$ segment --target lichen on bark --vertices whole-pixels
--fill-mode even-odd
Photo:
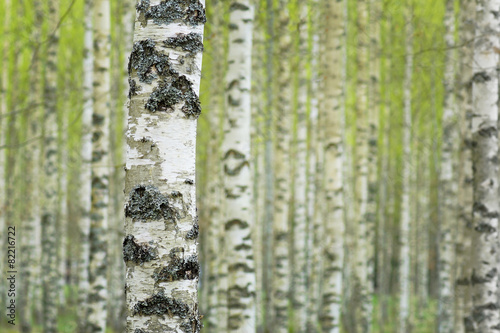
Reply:
[[[145,186],[143,185],[138,185],[130,192],[129,201],[125,208],[125,215],[134,219],[143,221],[164,219],[171,222],[175,222],[179,217],[179,215],[175,208],[171,206],[167,197],[161,193],[157,187],[150,185]]]

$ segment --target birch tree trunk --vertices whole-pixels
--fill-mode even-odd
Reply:
[[[439,197],[442,202],[442,217],[439,228],[440,237],[439,244],[439,255],[438,266],[439,274],[438,323],[438,333],[449,333],[454,332],[453,306],[454,302],[454,276],[453,272],[455,245],[454,231],[456,227],[456,203],[455,198],[457,197],[456,168],[455,164],[458,138],[457,126],[458,122],[456,108],[454,83],[455,77],[455,64],[456,52],[454,48],[455,44],[455,29],[454,0],[447,0],[444,24],[446,29],[445,40],[447,48],[445,61],[444,84],[444,102],[442,118],[442,147],[439,190],[441,191]]]
[[[212,5],[212,13],[214,13],[211,32],[212,37],[211,42],[212,82],[210,86],[211,91],[210,110],[208,121],[210,125],[210,137],[208,147],[206,167],[208,176],[206,188],[207,196],[206,204],[207,214],[207,225],[206,252],[205,257],[207,268],[207,283],[206,287],[207,306],[204,316],[207,321],[206,329],[210,332],[227,332],[227,319],[220,320],[218,316],[219,308],[218,285],[219,287],[219,270],[221,266],[224,251],[219,241],[225,228],[221,228],[223,211],[221,205],[223,201],[222,190],[222,167],[220,161],[220,147],[222,140],[221,122],[224,111],[224,73],[225,65],[224,31],[225,21],[223,13],[227,7],[221,0],[215,0]],[[225,292],[220,295],[227,299]],[[221,277],[222,283],[226,279]]]
[[[322,66],[324,70],[323,83],[324,104],[320,118],[325,127],[325,136],[323,144],[324,156],[324,162],[326,209],[324,224],[325,243],[324,247],[323,290],[321,318],[321,325],[323,332],[340,332],[341,301],[343,285],[344,237],[345,228],[344,223],[345,217],[344,212],[344,138],[345,116],[344,98],[345,69],[346,25],[345,9],[346,3],[342,1],[325,1],[325,16],[326,28],[324,57]]]
[[[138,4],[134,36],[134,46],[129,60],[130,90],[130,106],[127,139],[128,148],[127,152],[125,192],[128,197],[125,208],[125,235],[123,252],[126,265],[127,333],[158,331],[169,331],[200,332],[201,320],[198,310],[197,289],[199,270],[197,249],[198,227],[196,213],[195,169],[196,123],[201,110],[198,96],[201,74],[203,26],[206,19],[204,4],[193,0],[190,5],[180,1],[141,0]]]
[[[308,12],[309,10],[307,2],[300,2],[298,10],[299,14],[298,32],[299,36],[299,61],[298,65],[301,69],[298,73],[297,107],[296,114],[297,120],[296,124],[295,147],[295,169],[293,227],[293,272],[292,281],[294,316],[294,325],[296,332],[305,332],[307,319],[306,316],[306,289],[307,267],[306,257],[307,247],[307,203],[306,199],[307,183],[307,81],[306,70],[308,30]]]
[[[473,52],[472,43],[474,39],[475,17],[475,1],[469,0],[463,0],[461,4],[459,39],[463,46],[459,49],[460,65],[459,109],[461,139],[460,144],[459,186],[458,199],[458,216],[459,244],[457,248],[457,271],[455,285],[456,294],[455,307],[455,332],[474,332],[473,321],[471,317],[472,309],[471,284],[470,280],[472,263],[471,259],[472,213],[473,197],[472,186],[473,182],[471,150],[471,120],[473,112],[472,89],[472,70]]]
[[[477,332],[487,332],[500,329],[500,316],[497,291],[498,272],[497,261],[497,254],[499,250],[498,235],[499,196],[498,191],[498,131],[497,127],[498,111],[498,74],[496,70],[499,58],[497,51],[500,47],[500,17],[496,14],[500,9],[500,0],[478,0],[477,5],[476,29],[474,45],[472,86],[473,104],[472,127],[473,193],[473,225],[474,229],[472,237],[473,254],[471,279],[473,300],[472,318],[477,326]]]
[[[40,204],[40,184],[37,180],[40,175],[40,162],[41,142],[37,139],[25,150],[26,172],[26,206],[28,215],[21,235],[23,239],[20,250],[24,263],[23,272],[20,283],[23,289],[18,298],[19,306],[21,332],[32,332],[32,311],[35,300],[34,294],[35,282],[34,280],[39,276],[36,272],[39,261],[41,231],[40,228],[41,221]],[[30,84],[31,94],[28,101],[30,114],[27,121],[27,140],[31,140],[36,138],[42,134],[42,129],[40,125],[41,119],[41,89],[42,87],[40,77],[41,72],[40,59],[40,55],[36,54],[33,58],[31,66]],[[34,22],[37,27],[42,25],[41,5],[39,1],[35,1],[33,5],[36,16]],[[0,189],[4,189],[2,182],[5,180],[3,158],[4,151],[0,147]],[[41,41],[41,35],[39,29],[34,29],[32,33],[32,39],[38,43]],[[0,118],[0,132],[5,133],[2,129],[1,125],[5,120]],[[0,218],[3,212],[3,206],[0,201]],[[0,138],[0,146],[3,146],[2,138]],[[4,96],[2,96],[2,101],[5,101]],[[0,117],[5,116],[0,112]],[[2,111],[7,110],[2,107]]]
[[[293,95],[291,81],[290,62],[289,51],[292,45],[289,30],[289,13],[287,0],[280,0],[279,5],[279,28],[279,52],[280,61],[277,70],[279,80],[278,87],[276,110],[277,114],[276,131],[276,146],[274,163],[275,175],[275,192],[273,234],[273,258],[272,291],[271,300],[273,315],[269,317],[272,321],[271,326],[273,332],[288,332],[288,319],[289,273],[289,251],[290,235],[288,227],[289,221],[289,204],[291,196],[291,187],[290,146],[292,122],[292,115],[291,100]]]
[[[49,33],[47,49],[46,67],[44,81],[44,132],[43,191],[44,202],[42,206],[42,266],[43,288],[43,329],[45,333],[55,333],[57,329],[57,286],[58,282],[57,249],[57,234],[58,188],[57,138],[58,134],[57,117],[57,76],[58,54],[58,34],[57,23],[59,19],[59,2],[54,0],[48,2],[48,11]]]
[[[356,246],[353,293],[355,313],[353,332],[369,332],[370,328],[371,306],[371,297],[372,291],[369,285],[368,276],[368,270],[371,242],[369,238],[369,230],[372,226],[374,214],[367,209],[375,207],[369,201],[374,201],[374,196],[369,194],[369,173],[371,169],[376,170],[376,164],[369,163],[374,157],[370,155],[369,144],[371,137],[369,119],[374,118],[372,114],[375,110],[369,110],[369,81],[370,77],[369,66],[369,49],[370,43],[369,20],[369,0],[358,0],[357,8],[358,12],[357,29],[358,27],[357,70],[358,76],[357,80],[356,131],[356,151],[357,155],[356,170],[356,194],[358,203],[357,230],[356,236],[357,242]]]
[[[79,192],[80,203],[79,240],[78,279],[78,302],[83,310],[78,312],[78,329],[80,333],[85,333],[86,329],[88,314],[89,272],[90,240],[89,240],[91,220],[91,203],[92,173],[91,169],[92,157],[92,125],[93,103],[92,99],[93,91],[93,24],[92,20],[93,4],[93,0],[85,0],[84,5],[84,48],[83,71],[83,102],[81,146],[81,162]]]
[[[410,307],[410,245],[409,241],[410,235],[410,223],[411,219],[410,208],[410,166],[409,162],[411,158],[411,136],[412,126],[411,121],[412,105],[411,100],[412,96],[411,92],[413,67],[413,26],[412,19],[411,4],[409,4],[405,14],[406,20],[406,56],[405,73],[403,86],[404,98],[403,121],[403,133],[402,144],[403,148],[402,183],[402,192],[400,230],[400,257],[399,280],[400,285],[399,316],[399,322],[398,333],[408,333],[408,322]]]
[[[249,332],[255,330],[256,320],[255,295],[255,272],[251,232],[253,187],[251,181],[250,151],[251,107],[250,93],[251,89],[251,58],[253,23],[253,8],[249,0],[231,3],[229,23],[230,29],[229,36],[228,71],[226,75],[226,111],[224,129],[225,134],[222,148],[224,172],[224,184],[226,199],[224,214],[226,253],[228,260],[228,332]]]
[[[108,220],[110,161],[110,138],[109,129],[110,107],[110,9],[109,0],[94,0],[93,15],[94,54],[93,81],[93,99],[94,103],[93,107],[92,122],[93,131],[92,136],[92,184],[91,227],[89,237],[90,244],[89,273],[90,288],[88,301],[89,305],[88,324],[87,330],[94,332],[104,332],[106,326],[108,289],[107,280]]]

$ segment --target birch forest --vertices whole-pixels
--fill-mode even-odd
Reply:
[[[489,333],[500,332],[499,143],[500,0],[0,0],[0,282],[1,332],[88,333]]]

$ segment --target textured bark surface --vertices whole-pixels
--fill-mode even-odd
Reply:
[[[406,55],[405,74],[403,88],[404,98],[403,121],[403,137],[402,144],[403,148],[402,185],[401,211],[399,240],[400,244],[400,257],[399,280],[400,289],[399,310],[399,320],[398,333],[408,333],[408,323],[410,307],[410,227],[411,220],[410,203],[410,167],[411,151],[412,111],[411,95],[413,67],[413,24],[411,21],[411,10],[408,8],[405,14],[407,19],[406,34]]]
[[[81,156],[80,183],[78,188],[80,201],[79,241],[78,276],[78,303],[81,304],[82,310],[78,312],[78,329],[80,333],[85,333],[88,315],[89,270],[89,263],[90,249],[89,238],[91,221],[90,217],[91,203],[91,186],[92,138],[92,123],[93,103],[92,99],[93,85],[93,41],[92,0],[86,0],[84,3],[84,10],[85,14],[84,21],[84,42],[83,85],[83,106],[82,121]]]
[[[305,332],[307,319],[306,316],[306,308],[307,250],[307,202],[306,198],[307,188],[307,98],[307,78],[306,65],[308,57],[307,41],[308,39],[308,15],[309,7],[307,2],[299,2],[298,44],[299,62],[298,66],[303,70],[298,71],[297,101],[296,118],[295,148],[294,193],[293,230],[293,263],[292,288],[293,292],[292,296],[294,312],[293,317],[294,325],[296,332]]]
[[[89,268],[89,277],[90,287],[88,300],[89,308],[87,323],[87,332],[104,332],[106,327],[108,287],[107,283],[108,220],[110,166],[110,138],[109,129],[110,107],[110,5],[109,0],[94,0],[93,7],[93,41],[94,49],[93,88],[92,141],[92,183],[91,196],[92,200],[91,211],[91,227],[89,237],[90,247]]]
[[[279,38],[278,50],[280,61],[277,66],[278,88],[276,110],[277,115],[276,130],[276,143],[274,159],[275,181],[275,190],[273,236],[273,271],[271,284],[272,288],[271,302],[273,315],[271,324],[273,332],[288,332],[288,308],[289,284],[290,278],[289,273],[289,245],[290,241],[289,222],[289,204],[291,196],[291,182],[290,149],[292,118],[291,100],[293,95],[291,82],[290,63],[289,51],[292,45],[289,33],[289,13],[287,0],[281,0],[279,4],[278,32]]]
[[[439,179],[439,198],[442,209],[442,216],[439,227],[439,257],[438,264],[439,286],[438,309],[438,333],[449,333],[454,332],[454,276],[453,271],[457,221],[457,183],[456,164],[458,140],[458,123],[455,96],[455,88],[454,84],[455,76],[456,51],[455,47],[455,25],[454,0],[447,0],[444,21],[446,32],[444,37],[447,49],[445,59],[444,84],[444,101],[442,119],[442,135],[443,139],[441,157],[441,163]]]
[[[20,284],[23,291],[18,294],[18,299],[20,319],[20,332],[31,332],[32,328],[31,322],[33,305],[36,301],[34,297],[35,279],[41,276],[36,272],[39,268],[41,245],[41,213],[40,186],[37,180],[40,175],[40,162],[41,142],[37,140],[25,148],[26,173],[25,177],[26,185],[26,219],[22,227],[20,252],[22,261]],[[29,98],[30,110],[30,120],[27,125],[27,139],[31,140],[41,135],[42,131],[40,106],[41,98],[41,83],[39,79],[41,73],[40,58],[38,56],[33,58],[31,66],[30,86],[32,93]],[[35,25],[39,26],[42,24],[41,5],[40,1],[34,1],[33,6],[36,14]],[[0,188],[4,190],[4,166],[2,158],[4,153],[3,150],[0,154]],[[41,32],[36,28],[30,37],[37,42],[41,41]],[[3,216],[3,205],[0,201],[0,209]],[[0,140],[0,146],[4,146],[1,138]],[[2,225],[0,221],[0,230],[4,230]],[[0,132],[5,133],[0,127]]]
[[[251,232],[251,224],[253,220],[252,195],[253,190],[250,163],[250,147],[251,101],[250,97],[251,85],[251,58],[253,23],[253,8],[249,0],[231,3],[229,23],[231,28],[229,34],[228,70],[226,76],[226,111],[224,127],[224,139],[222,149],[223,154],[224,182],[224,188],[226,199],[224,214],[226,253],[228,260],[228,332],[248,332],[254,330],[256,325],[255,286],[256,281]]]
[[[472,93],[472,75],[473,44],[475,24],[475,0],[463,0],[461,4],[459,38],[462,46],[459,50],[460,63],[459,72],[459,99],[460,135],[460,163],[459,167],[458,218],[457,256],[456,260],[457,264],[455,286],[455,332],[474,332],[473,322],[471,317],[472,309],[471,284],[470,278],[471,274],[471,247],[472,225],[472,185],[473,181],[471,148],[471,119],[473,110]]]
[[[212,13],[213,17],[211,33],[212,37],[211,42],[212,47],[210,55],[213,78],[210,87],[210,110],[207,119],[210,125],[210,136],[206,164],[208,177],[206,187],[206,206],[208,210],[206,223],[205,252],[204,260],[206,269],[205,298],[204,318],[207,320],[205,329],[209,332],[219,332],[224,333],[227,329],[227,319],[222,320],[218,319],[219,305],[218,289],[219,281],[219,271],[222,262],[221,257],[225,252],[219,241],[223,236],[221,203],[223,199],[222,193],[222,166],[220,162],[220,148],[222,135],[221,122],[223,118],[224,102],[224,80],[225,58],[224,37],[225,15],[222,14],[227,7],[222,0],[212,2]],[[225,292],[220,295],[227,299]],[[223,283],[225,277],[221,277]]]
[[[471,277],[473,305],[472,316],[477,332],[489,332],[500,329],[500,315],[497,291],[498,287],[498,270],[497,259],[499,247],[498,242],[498,223],[499,205],[498,182],[498,130],[497,126],[498,114],[498,74],[496,70],[499,58],[497,51],[500,47],[500,18],[497,14],[500,10],[500,0],[478,0],[477,4],[476,29],[474,44],[472,88],[473,100],[472,131],[473,191],[473,230],[472,241],[473,255]]]
[[[42,250],[43,306],[43,328],[45,333],[55,333],[57,329],[57,315],[58,275],[56,227],[57,223],[57,212],[59,207],[58,198],[58,187],[57,134],[57,87],[58,40],[58,33],[56,26],[59,19],[59,4],[58,0],[53,0],[48,3],[49,14],[47,18],[51,34],[48,39],[44,89],[44,108],[43,181],[43,192],[44,202],[42,206]]]
[[[324,264],[322,294],[321,327],[324,332],[340,332],[340,324],[344,251],[344,145],[345,107],[344,109],[345,57],[346,38],[345,33],[345,2],[339,1],[325,1],[324,5],[326,38],[321,67],[325,70],[323,75],[324,81],[324,104],[321,110],[320,119],[325,127],[325,132],[323,145],[324,155],[324,182],[326,201],[326,214],[324,220],[324,241],[323,260]]]
[[[371,265],[371,257],[372,253],[375,204],[375,188],[369,188],[376,180],[376,167],[375,158],[377,141],[376,134],[376,128],[377,112],[369,97],[370,88],[374,86],[376,82],[371,81],[370,44],[370,37],[373,32],[370,25],[369,0],[358,0],[357,7],[357,34],[358,38],[357,57],[358,69],[356,107],[356,193],[358,205],[357,218],[358,219],[356,237],[357,242],[356,247],[352,302],[355,310],[353,332],[370,332],[373,288],[369,279],[368,269]]]
[[[125,227],[125,235],[123,252],[126,265],[127,333],[168,331],[173,332],[200,332],[201,320],[198,310],[197,289],[199,274],[197,247],[198,229],[196,210],[195,171],[196,123],[200,113],[199,94],[201,70],[203,25],[205,21],[204,3],[197,1],[153,1],[143,0],[138,3],[133,48],[129,63],[130,87],[130,105],[127,141]]]

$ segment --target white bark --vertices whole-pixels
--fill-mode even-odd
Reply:
[[[325,127],[325,135],[323,144],[324,156],[324,182],[326,201],[326,213],[324,221],[325,247],[324,252],[323,293],[321,319],[321,326],[324,332],[340,332],[341,301],[343,285],[342,274],[343,276],[345,219],[344,202],[344,139],[345,115],[344,98],[345,70],[346,24],[345,9],[346,3],[342,1],[336,2],[325,1],[326,29],[324,58],[322,66],[325,72],[324,92],[324,104],[320,118]]]
[[[460,64],[460,88],[459,92],[460,100],[459,104],[460,130],[460,162],[459,166],[458,219],[458,235],[456,280],[455,320],[455,332],[474,332],[474,326],[471,316],[472,308],[471,286],[470,279],[472,265],[471,261],[472,211],[473,200],[472,189],[473,178],[472,171],[471,140],[471,118],[473,110],[472,95],[472,66],[473,53],[472,42],[474,38],[475,20],[475,0],[464,0],[461,4],[459,31],[460,42],[462,46],[459,50]]]
[[[291,195],[290,145],[292,124],[292,115],[291,100],[293,95],[292,90],[289,52],[292,46],[289,31],[289,20],[288,1],[282,0],[279,4],[279,53],[280,61],[278,65],[277,72],[279,78],[276,108],[277,115],[276,130],[276,146],[274,158],[275,182],[274,220],[273,227],[273,272],[271,282],[272,291],[271,298],[272,309],[271,324],[272,332],[288,332],[288,318],[289,274],[289,244],[290,240],[289,223],[289,206]]]
[[[196,131],[197,118],[201,110],[198,97],[201,74],[203,24],[205,20],[204,3],[196,2],[189,8],[182,2],[174,0],[163,2],[159,0],[151,1],[142,1],[138,3],[134,39],[134,47],[130,58],[129,71],[131,83],[129,121],[127,135],[126,192],[124,258],[126,263],[127,333],[158,331],[185,332],[199,332],[202,327],[198,311],[197,288],[199,273],[197,248],[198,226],[196,220],[195,163]]]
[[[307,250],[307,197],[306,199],[307,188],[307,80],[305,67],[307,59],[308,19],[309,8],[307,2],[300,2],[299,7],[299,22],[298,26],[299,36],[299,67],[303,69],[298,72],[298,82],[297,93],[298,97],[296,115],[295,153],[294,198],[293,227],[293,262],[292,291],[294,312],[293,317],[294,325],[296,332],[305,332],[307,320],[306,315],[306,290],[307,268],[306,256]]]
[[[456,108],[454,83],[455,79],[455,70],[456,52],[454,48],[455,44],[455,25],[454,0],[447,0],[444,22],[446,32],[444,36],[447,48],[445,62],[444,83],[444,102],[442,118],[442,135],[443,139],[439,180],[440,184],[439,190],[442,209],[442,218],[440,219],[439,234],[438,268],[439,282],[438,313],[438,333],[449,333],[454,332],[453,306],[454,302],[454,276],[453,272],[455,245],[455,236],[454,231],[457,226],[456,203],[457,192],[456,173],[456,157],[458,138],[458,122]]]
[[[411,9],[408,8],[405,16],[407,20],[406,43],[406,55],[405,74],[403,86],[404,94],[403,125],[403,137],[402,142],[403,150],[402,183],[402,192],[400,230],[400,256],[399,279],[400,286],[399,315],[399,322],[398,333],[407,333],[408,329],[408,322],[410,311],[410,225],[411,218],[410,205],[410,171],[411,147],[411,132],[412,128],[411,119],[412,108],[411,99],[412,76],[413,70],[413,24],[411,21]]]
[[[47,18],[51,34],[48,41],[44,89],[44,135],[43,154],[44,158],[43,165],[43,192],[44,202],[42,206],[42,254],[43,302],[43,328],[45,333],[55,333],[57,329],[57,294],[58,284],[57,241],[56,237],[58,202],[58,184],[57,137],[58,133],[57,118],[57,75],[58,53],[58,32],[55,26],[59,20],[59,1],[51,0],[48,5],[50,14]]]
[[[251,58],[253,23],[253,8],[249,1],[232,2],[230,9],[230,26],[229,39],[228,70],[226,76],[226,111],[224,129],[225,134],[223,144],[224,186],[226,198],[224,210],[225,239],[228,264],[228,332],[248,332],[254,330],[256,325],[255,288],[256,281],[251,230],[251,224],[253,220],[252,195],[253,189],[251,181],[250,151],[251,105],[250,95],[251,87]]]
[[[78,272],[78,302],[82,308],[78,313],[78,326],[79,332],[84,333],[86,329],[88,310],[89,274],[89,264],[90,246],[89,239],[91,220],[90,221],[91,199],[91,187],[92,135],[92,123],[93,103],[92,98],[93,86],[93,35],[92,12],[92,0],[86,0],[84,3],[84,48],[83,71],[83,102],[81,146],[81,162],[79,192],[78,197],[80,198],[79,245]]]
[[[110,106],[110,0],[94,0],[93,15],[94,40],[93,95],[94,106],[93,104],[92,124],[93,128],[92,139],[92,187],[91,226],[89,238],[90,242],[89,274],[90,288],[88,301],[89,307],[87,330],[95,332],[104,332],[106,327],[108,290],[107,279],[108,218],[110,165],[110,139],[109,128]]]
[[[499,57],[497,50],[500,49],[500,18],[497,14],[500,10],[500,0],[478,0],[477,5],[476,30],[474,44],[472,90],[473,100],[472,130],[473,190],[473,230],[472,240],[473,254],[471,279],[473,299],[472,319],[477,326],[477,332],[487,332],[500,329],[500,316],[497,291],[498,272],[497,259],[498,249],[498,223],[499,205],[498,182],[498,131],[497,127],[498,113],[498,74],[496,69],[498,65]]]

